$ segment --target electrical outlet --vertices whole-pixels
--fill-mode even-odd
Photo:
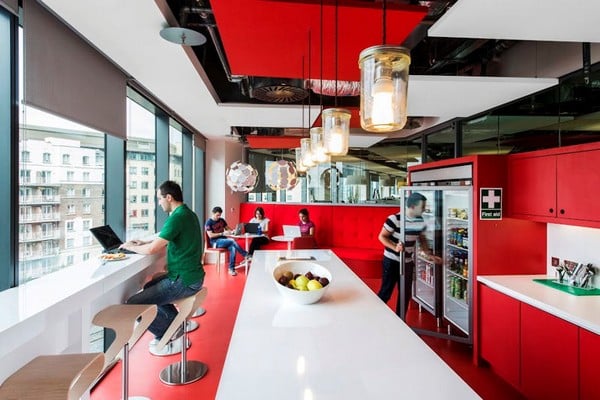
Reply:
[[[560,264],[560,259],[557,257],[551,257],[551,266],[554,267],[558,267]]]

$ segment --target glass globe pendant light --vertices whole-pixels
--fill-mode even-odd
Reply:
[[[301,148],[301,160],[304,167],[309,168],[310,168],[316,165],[315,164],[312,158],[311,145],[311,139],[309,138],[304,138],[300,140]]]
[[[407,122],[407,101],[408,75],[411,59],[408,49],[403,47],[386,45],[386,0],[383,0],[383,45],[373,46],[363,50],[359,56],[359,65],[361,72],[360,110],[361,126],[364,130],[371,132],[389,132],[402,129]]]

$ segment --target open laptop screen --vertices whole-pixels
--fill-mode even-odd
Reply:
[[[283,228],[284,236],[288,237],[292,237],[292,238],[301,236],[300,227],[296,225],[283,225]]]
[[[259,223],[246,223],[245,226],[245,233],[254,234],[258,234],[258,231]]]
[[[107,252],[117,250],[119,246],[123,243],[121,240],[109,225],[104,226],[96,227],[91,228],[90,231],[102,246]]]

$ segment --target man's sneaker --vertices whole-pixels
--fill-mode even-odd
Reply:
[[[149,350],[151,354],[158,356],[164,356],[176,354],[181,352],[182,348],[182,344],[183,342],[182,338],[177,339],[179,340],[171,341],[166,344],[161,350],[157,350],[155,345],[149,346]],[[191,342],[188,337],[186,349],[191,346]]]
[[[238,273],[234,270],[230,269],[229,272],[230,275],[232,276],[236,276],[237,274]]]

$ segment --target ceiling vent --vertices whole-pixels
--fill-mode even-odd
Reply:
[[[251,97],[269,103],[294,103],[305,99],[308,95],[308,91],[303,88],[302,80],[295,80],[288,82],[284,82],[267,79],[262,80],[254,80],[252,84],[250,93]]]

